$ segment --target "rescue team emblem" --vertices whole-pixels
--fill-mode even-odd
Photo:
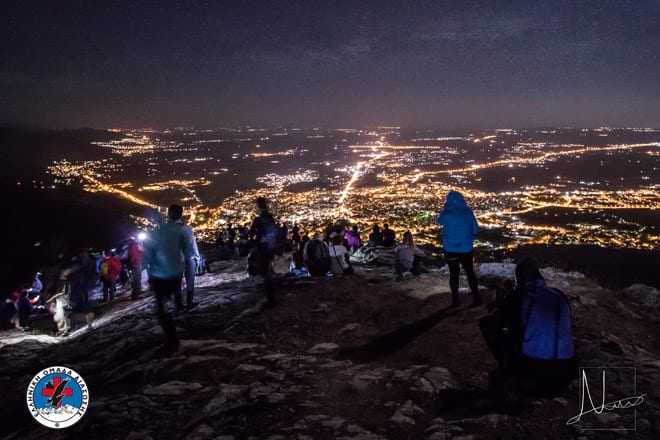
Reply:
[[[50,428],[66,428],[72,426],[83,417],[89,404],[89,392],[86,384],[82,377],[72,369],[66,367],[56,366],[44,369],[35,375],[28,386],[27,395],[27,405],[32,416],[41,424]]]

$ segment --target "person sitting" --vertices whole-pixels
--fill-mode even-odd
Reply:
[[[368,240],[370,245],[375,246],[382,246],[383,242],[383,237],[379,227],[377,224],[374,224]]]
[[[410,231],[406,231],[403,235],[403,243],[395,248],[395,269],[398,281],[402,279],[405,272],[410,272],[415,275],[421,274],[421,265],[422,259],[425,255],[424,251],[416,246],[414,243],[413,237]]]
[[[308,241],[305,245],[303,253],[303,257],[310,274],[313,276],[325,276],[330,269],[330,257],[328,247],[324,240],[324,234],[320,233],[316,233],[313,239]]]
[[[362,242],[357,225],[353,225],[352,229],[347,231],[344,235],[345,241],[348,248],[351,253],[354,252],[362,246]]]
[[[348,258],[348,251],[344,245],[341,234],[332,233],[330,237],[329,253],[330,261],[330,269],[334,275],[339,275],[352,273],[352,267]]]
[[[480,329],[486,343],[498,363],[498,367],[491,375],[491,385],[495,387],[504,387],[511,378],[522,392],[532,394],[551,394],[562,390],[575,376],[577,371],[572,330],[572,316],[570,304],[564,293],[557,289],[548,287],[538,268],[537,263],[532,259],[524,259],[515,268],[516,286],[513,290],[499,288],[497,297],[492,307],[498,310],[482,318],[479,322]]]
[[[388,224],[384,224],[383,230],[382,233],[382,245],[385,247],[393,247],[395,243],[396,236],[395,232],[391,229],[390,229]]]

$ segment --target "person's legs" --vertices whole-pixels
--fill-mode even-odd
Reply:
[[[131,269],[132,273],[132,286],[131,299],[137,299],[141,293],[141,267],[137,266],[133,266]]]
[[[176,334],[176,327],[173,319],[167,310],[167,303],[169,299],[175,292],[180,285],[180,280],[151,279],[151,283],[156,297],[156,312],[158,320],[164,332],[166,340],[166,346],[170,347],[174,347],[178,346],[178,338]]]
[[[182,298],[182,284],[180,279],[178,285],[176,288],[173,292],[172,294],[174,298],[175,308],[176,311],[179,312],[183,311],[185,307],[184,306]]]
[[[268,304],[273,306],[276,302],[275,293],[276,290],[275,281],[273,277],[272,268],[271,269],[273,255],[269,252],[263,251],[259,253],[259,261],[260,273],[264,280],[264,286]]]
[[[18,304],[18,313],[19,325],[22,327],[28,327],[29,321],[29,316],[31,309],[29,302],[24,296],[19,299]]]
[[[86,278],[83,282],[81,290],[81,298],[80,296],[81,304],[81,311],[86,313],[87,311],[88,313],[89,298],[90,284],[89,282]]]
[[[116,282],[110,282],[109,297],[110,301],[113,301],[115,296],[116,290]]]
[[[460,255],[460,261],[465,271],[473,298],[473,304],[478,305],[482,304],[482,300],[478,288],[478,282],[474,271],[473,260],[473,253],[471,252],[469,253],[465,253]]]
[[[111,283],[110,282],[106,280],[102,280],[103,300],[104,302],[108,302],[110,298]]]
[[[460,265],[459,258],[457,254],[451,253],[447,253],[446,258],[447,264],[449,268],[450,276],[449,282],[452,295],[452,306],[458,306],[460,303],[458,292],[459,286],[459,279]]]

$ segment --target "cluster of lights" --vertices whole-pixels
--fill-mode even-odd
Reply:
[[[122,168],[108,159],[73,164],[65,160],[54,163],[49,170],[61,183],[70,184],[79,180],[86,190],[109,192],[141,205],[159,208],[157,204],[128,191],[136,188],[137,193],[182,190],[191,222],[201,239],[211,239],[223,223],[246,224],[254,217],[254,202],[257,197],[271,198],[279,220],[300,224],[308,231],[318,229],[330,222],[343,219],[367,228],[370,224],[387,222],[398,231],[410,230],[423,242],[436,241],[437,228],[433,218],[449,189],[462,191],[483,226],[502,230],[502,243],[483,242],[483,246],[504,247],[522,243],[591,243],[603,246],[645,248],[660,248],[660,237],[657,230],[634,223],[619,221],[612,225],[581,221],[558,222],[554,217],[557,211],[587,214],[598,219],[618,210],[657,210],[660,205],[660,185],[650,184],[634,189],[602,189],[601,182],[581,181],[573,182],[559,176],[549,185],[524,186],[515,191],[486,191],[474,189],[472,183],[481,181],[480,171],[498,168],[548,167],[557,160],[577,158],[592,154],[615,154],[642,149],[651,157],[657,157],[660,143],[591,146],[525,141],[494,149],[506,137],[520,134],[514,129],[502,129],[485,134],[462,137],[421,137],[411,140],[420,144],[391,145],[386,140],[387,134],[396,133],[396,126],[372,131],[338,128],[337,133],[373,138],[370,142],[355,144],[344,143],[343,148],[355,159],[346,166],[334,168],[335,175],[325,179],[327,187],[296,191],[288,187],[320,179],[319,170],[303,169],[290,174],[267,173],[257,178],[254,188],[236,191],[214,207],[207,206],[196,193],[196,188],[211,186],[213,182],[203,177],[194,179],[173,179],[136,185],[129,182],[108,183],[108,177]],[[157,134],[140,131],[122,131],[124,139],[98,145],[124,157],[140,153],[156,154],[160,151],[188,151],[196,148],[171,142],[157,141]],[[277,152],[234,153],[233,159],[251,160],[278,156],[284,159],[308,151],[299,147]],[[490,158],[484,161],[462,160],[470,143]],[[169,164],[213,161],[212,156],[171,160]],[[369,173],[377,177],[377,185],[363,185],[362,178]],[[605,134],[614,129],[602,127],[588,131]],[[220,139],[212,141],[194,140],[192,144],[225,141]],[[296,128],[270,135],[286,136]],[[309,164],[330,166],[330,161]],[[264,130],[250,128],[244,131],[251,133]],[[232,141],[239,142],[252,140],[240,138]],[[460,160],[461,166],[451,166]],[[191,136],[199,132],[187,131]],[[434,145],[434,141],[448,144]],[[212,176],[220,172],[208,171]]]

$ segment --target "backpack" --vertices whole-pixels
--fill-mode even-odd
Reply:
[[[107,280],[109,276],[109,260],[105,260],[101,262],[100,267],[100,276],[102,279]]]
[[[522,353],[530,358],[541,359],[571,359],[574,355],[574,349],[572,331],[572,316],[570,304],[564,293],[557,289],[547,287],[543,282],[537,285],[532,294],[528,294],[523,297],[521,311],[523,320],[522,343]]]

